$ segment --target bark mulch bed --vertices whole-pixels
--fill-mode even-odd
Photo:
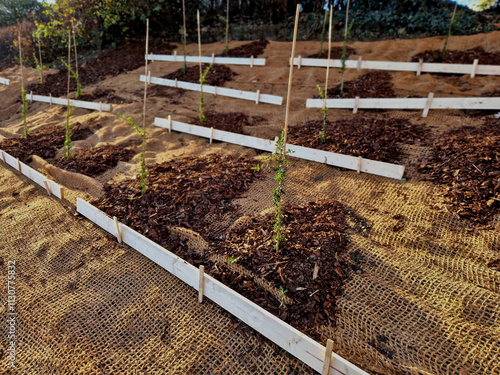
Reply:
[[[341,293],[343,280],[349,272],[345,255],[345,249],[347,245],[345,214],[344,206],[334,200],[324,202],[312,202],[299,206],[284,207],[283,223],[286,229],[285,234],[286,239],[279,252],[274,249],[273,228],[273,213],[260,217],[254,217],[247,223],[228,232],[225,241],[217,243],[214,249],[228,259],[251,271],[254,275],[270,282],[281,291],[283,295],[293,300],[293,304],[287,304],[263,292],[252,280],[223,271],[218,268],[212,268],[208,271],[239,292],[294,326],[312,335],[317,325],[335,324],[335,314],[339,310],[336,304],[335,297]]]
[[[237,112],[222,113],[210,111],[205,112],[206,120],[204,123],[199,123],[199,118],[194,118],[192,121],[202,126],[235,133],[249,135],[243,128],[245,126],[254,126],[266,121],[264,118],[257,116],[250,117],[243,113]]]
[[[420,172],[424,174],[423,178],[444,186],[444,196],[451,199],[453,211],[459,216],[473,221],[479,224],[485,224],[496,214],[500,214],[500,120],[488,118],[480,128],[464,127],[441,136],[434,144],[431,156],[422,162],[418,168]]]
[[[190,252],[181,238],[167,230],[169,226],[189,228],[199,233],[207,239],[214,239],[218,236],[211,228],[211,223],[217,222],[221,216],[234,212],[236,207],[231,201],[246,191],[252,182],[257,181],[258,175],[251,168],[257,163],[249,158],[239,158],[214,154],[202,158],[190,157],[175,160],[148,167],[148,189],[142,197],[135,199],[130,198],[139,196],[140,190],[136,180],[125,181],[116,185],[105,185],[105,196],[92,203],[112,216],[116,216],[122,222],[192,263],[199,262],[199,255]]]
[[[108,104],[117,104],[132,103],[132,100],[123,98],[114,94],[116,90],[110,89],[104,89],[99,88],[90,93],[83,93],[77,100],[90,101],[95,101],[104,102]]]
[[[62,126],[47,126],[45,127],[31,131],[26,139],[9,139],[5,140],[0,143],[0,148],[24,162],[30,162],[31,156],[36,155],[46,159],[51,159],[55,157],[58,150],[64,146],[65,135],[66,129]],[[78,123],[73,124],[72,137],[72,141],[82,140],[92,135],[96,128],[91,130],[88,126]]]
[[[50,161],[50,163],[68,171],[79,173],[92,177],[96,177],[102,173],[117,166],[118,162],[122,161],[127,162],[137,153],[130,149],[126,149],[120,146],[107,145],[86,149],[80,150],[74,153],[70,159],[61,158],[57,158]]]
[[[446,50],[444,59],[441,58],[441,50],[428,50],[416,55],[412,57],[411,61],[418,62],[420,58],[427,62],[451,63],[462,64],[472,64],[475,59],[479,59],[479,64],[484,65],[500,65],[500,53],[492,53],[486,52],[481,46],[463,51],[453,50]]]
[[[144,44],[138,43],[128,43],[113,50],[104,52],[97,58],[87,62],[79,67],[78,71],[81,83],[83,87],[126,72],[134,70],[144,65]],[[51,94],[56,97],[65,96],[67,92],[67,69],[65,68],[54,74],[47,75],[44,80],[44,84],[33,84],[28,86],[27,91],[32,91],[39,95],[47,95]],[[151,53],[164,54],[169,54],[177,46],[162,42],[151,43],[150,49]],[[77,86],[75,80],[71,77],[70,86],[70,92],[76,91]]]
[[[340,84],[332,88],[328,89],[328,98],[353,98],[357,96],[361,98],[395,98],[391,76],[389,73],[373,71],[374,72],[369,72],[361,76],[354,80],[344,82],[344,88],[342,93],[340,93]]]
[[[223,53],[215,56],[222,57],[256,57],[264,53],[264,51],[269,42],[268,40],[262,39],[263,40],[258,40],[235,48],[229,49],[227,54]]]
[[[342,55],[343,47],[332,47],[331,49],[331,53],[330,58],[333,59],[341,59]],[[320,58],[327,59],[328,57],[328,48],[322,50],[322,52],[320,56],[319,53],[312,54],[307,56],[307,58]],[[356,50],[352,48],[348,47],[346,49],[346,55],[348,59],[349,55],[356,54]]]
[[[323,122],[319,120],[312,120],[300,125],[291,127],[289,133],[289,139],[291,143],[302,146],[371,159],[386,162],[402,162],[402,154],[398,143],[410,144],[423,143],[430,134],[430,130],[423,125],[412,124],[407,120],[385,116],[381,118],[366,114],[361,114],[350,119],[340,120],[333,123],[328,121],[326,131],[325,142],[321,143],[319,139]]]
[[[206,84],[219,87],[223,86],[225,82],[230,81],[238,74],[233,72],[230,68],[224,65],[214,64],[210,69],[206,77]],[[200,84],[200,71],[198,65],[194,65],[187,68],[185,74],[182,68],[175,71],[162,77],[163,78],[173,80],[177,79],[181,81],[196,83]],[[203,73],[210,64],[204,64],[202,68]]]

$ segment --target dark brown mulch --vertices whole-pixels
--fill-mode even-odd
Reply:
[[[210,69],[206,77],[206,84],[214,86],[222,87],[226,81],[231,81],[233,77],[237,75],[237,73],[233,72],[230,68],[224,65],[214,64]],[[187,67],[185,74],[182,68],[177,70],[173,72],[162,77],[162,78],[174,80],[177,79],[181,81],[196,83],[200,83],[200,71],[198,65]],[[210,64],[204,64],[202,68],[203,73]]]
[[[149,188],[140,199],[129,199],[139,195],[140,191],[136,180],[125,181],[116,185],[105,185],[105,195],[93,203],[111,216],[116,216],[122,222],[193,263],[198,259],[196,255],[189,252],[184,242],[176,235],[168,231],[167,226],[183,227],[195,230],[207,239],[217,238],[217,234],[213,231],[211,225],[219,220],[224,215],[232,212],[237,208],[231,201],[245,192],[258,177],[251,168],[257,163],[249,158],[239,158],[229,156],[211,155],[202,158],[194,157],[179,159],[148,167]]]
[[[104,89],[99,88],[90,93],[83,93],[77,100],[90,101],[101,101],[110,104],[115,104],[132,103],[132,100],[123,98],[119,96],[115,95],[115,90],[111,89]]]
[[[104,52],[97,58],[86,63],[79,67],[78,71],[81,83],[83,87],[100,81],[138,68],[144,65],[145,48],[144,44],[138,43],[128,43],[113,50]],[[44,85],[38,84],[33,84],[28,86],[27,91],[40,95],[66,96],[67,90],[67,69],[63,68],[59,72],[45,76]],[[157,42],[150,45],[150,49],[151,53],[164,54],[169,54],[177,46],[164,42]],[[70,84],[70,91],[73,92],[77,89],[76,81],[72,78]]]
[[[292,299],[293,303],[288,305],[279,300],[262,292],[253,281],[213,269],[209,271],[223,280],[234,289],[303,331],[310,334],[317,325],[326,325],[330,322],[335,324],[335,315],[338,309],[334,298],[341,293],[343,280],[349,273],[345,256],[345,251],[347,244],[345,214],[344,206],[335,201],[312,202],[299,206],[285,207],[283,221],[286,239],[279,253],[274,249],[273,228],[274,222],[272,213],[262,217],[252,218],[250,223],[227,232],[225,241],[216,244],[212,249],[245,268],[251,270],[253,274],[269,281],[277,288],[282,290],[284,295]],[[313,277],[316,266],[318,270],[317,277]]]
[[[333,59],[341,59],[342,55],[343,47],[332,47],[331,50],[331,54],[330,58]],[[328,50],[327,48],[322,51],[321,55],[319,55],[319,53],[312,54],[307,56],[307,58],[321,58],[325,59],[328,58]],[[356,50],[352,48],[348,47],[346,49],[346,56],[349,57],[349,55],[356,54]]]
[[[106,171],[115,167],[121,161],[129,161],[136,153],[135,151],[112,145],[108,145],[106,146],[102,146],[80,150],[74,153],[70,159],[58,158],[50,161],[52,164],[69,171],[83,174],[91,177],[95,177]]]
[[[452,200],[452,209],[461,217],[469,219],[480,224],[485,224],[496,214],[500,214],[500,119],[488,118],[480,128],[464,127],[441,136],[434,144],[431,156],[422,162],[418,169],[423,174],[425,179],[444,186],[444,195]]]
[[[340,84],[328,90],[328,98],[353,98],[357,96],[361,98],[394,98],[395,94],[393,88],[392,79],[390,74],[386,72],[382,72],[372,71],[374,72],[369,72],[361,76],[354,80],[344,82],[344,88],[342,94],[340,92]]]
[[[250,117],[243,113],[237,112],[222,113],[210,111],[205,112],[206,121],[202,123],[199,123],[199,118],[192,119],[193,123],[198,123],[202,126],[210,128],[212,127],[216,129],[241,134],[249,134],[242,128],[245,126],[253,126],[265,122],[264,118],[258,116],[254,116]]]
[[[302,146],[355,156],[387,162],[401,162],[402,156],[398,143],[410,144],[423,143],[430,134],[430,130],[423,125],[411,124],[408,120],[386,116],[382,117],[375,117],[369,114],[361,114],[350,119],[340,120],[333,123],[327,122],[326,134],[324,143],[319,142],[323,122],[319,120],[312,120],[300,125],[291,127],[289,133],[290,143]]]
[[[256,57],[264,53],[264,51],[269,42],[268,40],[262,39],[248,43],[244,45],[230,49],[229,49],[227,54],[223,53],[215,56],[222,57]]]
[[[27,139],[9,139],[5,140],[0,143],[0,148],[24,162],[29,162],[32,155],[36,155],[46,159],[51,159],[55,157],[58,150],[64,146],[65,135],[66,129],[62,126],[47,126],[30,132]],[[91,130],[88,126],[78,123],[73,124],[72,137],[72,141],[82,140],[92,135],[95,128]]]
[[[416,55],[412,57],[411,61],[418,62],[421,58],[426,62],[456,63],[459,64],[472,64],[475,59],[479,59],[479,63],[483,65],[500,65],[500,53],[491,53],[487,52],[481,47],[474,48],[463,51],[451,50],[446,50],[444,59],[441,59],[441,50],[428,50]]]

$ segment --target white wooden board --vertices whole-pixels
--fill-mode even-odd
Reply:
[[[322,371],[326,348],[276,317],[257,305],[208,275],[204,275],[204,295],[266,337],[305,363],[318,372]],[[123,242],[130,246],[195,289],[199,291],[199,270],[172,253],[128,227],[119,223],[119,229],[121,233]],[[81,214],[111,234],[116,235],[115,223],[113,219],[84,200],[77,198],[77,212]],[[330,374],[341,375],[368,375],[368,374],[333,352],[330,367]]]
[[[6,85],[10,85],[10,80],[5,78],[0,77],[0,84]]]
[[[265,66],[266,58],[247,58],[225,57],[205,56],[201,56],[201,63],[215,64],[236,65],[261,66]],[[184,56],[175,54],[173,55],[167,55],[149,54],[147,56],[148,60],[153,61],[183,62],[184,62]],[[186,62],[193,63],[199,63],[200,59],[199,56],[186,56]]]
[[[361,69],[396,71],[419,72],[438,73],[461,74],[472,74],[475,68],[475,75],[500,75],[500,66],[496,65],[484,65],[466,64],[422,63],[420,71],[419,66],[419,62],[398,62],[361,60],[359,67]],[[326,67],[329,59],[305,58],[299,57],[294,59],[294,65],[314,67]],[[346,60],[345,63],[346,68],[354,69],[358,69],[358,60]],[[337,68],[341,68],[341,60],[330,60],[330,67]]]
[[[282,105],[283,101],[283,97],[255,92],[251,92],[207,85],[203,85],[203,93],[218,95],[253,101],[257,103],[264,103],[278,105]],[[172,80],[155,77],[149,77],[148,79],[149,83],[195,91],[201,91],[201,85],[196,83]],[[140,77],[140,81],[144,82],[146,76],[142,75]]]
[[[496,110],[500,109],[500,97],[461,98],[450,97],[446,98],[433,98],[429,109],[465,109]],[[428,99],[424,98],[361,98],[358,102],[358,109],[424,109]],[[326,104],[327,108],[339,108],[350,109],[354,108],[355,99],[327,99]],[[324,103],[323,99],[307,99],[306,104],[306,108],[322,108]]]
[[[89,109],[94,110],[105,111],[110,112],[111,108],[110,104],[89,102],[87,101],[76,100],[70,99],[70,104],[74,107]],[[35,95],[31,94],[27,94],[27,99],[31,101],[41,102],[60,105],[67,105],[67,98],[58,98],[47,96]]]
[[[274,152],[274,141],[243,135],[210,128],[173,121],[170,128],[170,124],[169,119],[155,118],[155,126],[195,135],[206,138],[244,146],[264,151],[270,152]],[[359,158],[351,156],[287,144],[287,149],[293,151],[290,156],[357,171],[359,164]],[[366,159],[361,159],[361,165],[360,172],[372,174],[395,179],[402,179],[405,167],[398,165]]]
[[[52,195],[56,196],[60,199],[63,199],[63,187],[60,185],[49,179],[34,169],[22,162],[18,163],[18,159],[12,156],[6,152],[0,149],[0,162],[5,162],[17,171],[19,171],[19,165],[21,168],[21,173],[45,189],[49,189]]]

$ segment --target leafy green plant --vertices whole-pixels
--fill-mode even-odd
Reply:
[[[128,117],[123,114],[118,114],[133,129],[141,140],[141,150],[139,156],[139,167],[138,171],[139,179],[139,186],[141,190],[141,193],[139,197],[142,197],[148,188],[148,172],[145,161],[145,153],[147,150],[147,140],[149,131],[140,126],[129,116]]]
[[[21,95],[22,99],[21,110],[21,116],[23,123],[23,138],[25,139],[27,138],[29,133],[29,129],[27,123],[27,113],[29,108],[27,98],[27,94],[26,90],[23,85],[22,87],[21,85]]]
[[[200,90],[199,112],[199,117],[200,123],[204,123],[206,120],[206,115],[205,117],[203,106],[204,106],[204,102],[203,85],[205,85],[207,81],[206,79],[209,72],[212,67],[212,63],[211,65],[207,66],[201,75],[199,81],[201,85]]]
[[[328,19],[330,11],[326,9],[325,13],[325,17],[324,17],[322,29],[320,37],[320,48],[318,54],[318,58],[322,58],[321,57],[323,50],[323,44],[325,36],[326,30],[327,19]]]
[[[444,44],[440,56],[441,60],[444,60],[446,52],[446,50],[449,38],[451,35],[453,26],[455,25],[455,19],[458,3],[456,3],[454,9],[450,22],[447,35],[446,36]]]
[[[316,85],[319,95],[320,98],[323,99],[323,106],[321,110],[323,115],[323,120],[322,127],[320,135],[320,141],[321,143],[325,143],[326,139],[326,130],[328,113],[328,109],[326,105],[326,103],[327,93],[318,85]]]
[[[228,257],[228,262],[232,264],[233,264],[237,263],[239,259],[238,258]]]
[[[80,80],[78,75],[68,63],[62,59],[61,60],[65,67],[66,67],[73,78],[77,83],[77,91],[75,94],[75,98],[79,98],[81,96],[82,92],[82,88]]]
[[[288,291],[284,289],[284,287],[283,286],[279,286],[278,290],[280,294],[280,308],[284,307],[285,305],[285,296]]]
[[[71,152],[70,154],[72,143],[72,139],[71,141],[72,134],[72,130],[71,119],[73,106],[72,105],[68,105],[66,116],[65,131],[65,136],[64,147],[65,149],[64,158],[67,159],[71,158]]]
[[[344,75],[346,67],[347,53],[347,42],[350,36],[351,32],[354,23],[353,19],[347,28],[346,27],[346,32],[345,32],[343,45],[341,59],[341,76],[340,93],[343,93],[344,85]]]

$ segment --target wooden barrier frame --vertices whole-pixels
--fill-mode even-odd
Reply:
[[[60,199],[64,199],[64,194],[62,186],[49,179],[39,172],[2,150],[0,150],[0,161],[5,163],[37,184],[46,189],[49,195],[51,194],[55,196]]]
[[[7,86],[10,85],[10,80],[5,78],[0,77],[0,84],[7,85]]]
[[[388,98],[328,99],[326,101],[326,108],[350,109],[418,109],[423,111],[423,117],[426,117],[429,109],[459,109],[482,110],[500,110],[500,97],[494,97],[460,98],[455,97],[439,98],[435,98],[431,92],[427,98]],[[307,99],[306,104],[306,108],[322,108],[324,103],[324,99]]]
[[[345,68],[356,69],[382,70],[389,71],[398,71],[415,72],[418,76],[422,73],[437,73],[462,74],[471,75],[472,78],[477,75],[500,75],[500,65],[478,65],[478,60],[474,60],[473,64],[453,64],[437,63],[415,62],[400,62],[357,60],[345,60]],[[314,67],[326,67],[328,59],[308,58],[302,58],[300,55],[298,58],[294,58],[294,62],[299,68],[303,66]],[[337,68],[341,68],[342,64],[341,60],[330,60],[330,67]]]
[[[325,359],[326,348],[257,305],[226,286],[209,275],[205,274],[203,278],[203,296],[210,299],[227,311],[318,372],[322,372]],[[178,278],[193,288],[199,291],[200,285],[199,269],[120,222],[119,227],[122,241]],[[116,232],[115,221],[103,212],[82,199],[77,197],[77,212],[85,217],[109,233],[114,236]],[[336,375],[368,375],[367,373],[333,352],[330,361],[329,373]]]
[[[83,108],[93,110],[104,111],[108,112],[111,111],[111,104],[89,102],[87,101],[75,100],[71,99],[69,104],[74,107]],[[27,94],[27,99],[31,101],[42,102],[51,104],[55,104],[67,106],[68,102],[67,98],[57,98],[50,96],[33,95],[32,93]]]
[[[287,149],[292,151],[290,156],[352,170],[381,176],[396,179],[402,179],[405,167],[399,165],[366,159],[363,158],[361,164],[358,157],[329,152],[290,144],[287,144]],[[155,118],[155,126],[161,127],[167,129],[199,136],[209,139],[226,142],[273,153],[275,149],[275,142],[270,140],[228,132],[220,130],[173,121],[169,115],[169,119]]]
[[[220,57],[216,57],[213,53],[212,56],[201,56],[201,63],[215,64],[236,65],[247,65],[251,67],[256,66],[264,66],[266,62],[266,58],[254,58]],[[145,57],[149,60],[153,62],[157,61],[180,62],[184,62],[184,55],[177,55],[174,50],[174,55],[165,55],[149,54]],[[185,56],[186,62],[193,63],[200,63],[200,56]]]
[[[256,92],[251,92],[227,88],[207,85],[203,85],[203,93],[205,93],[253,101],[257,103],[264,103],[278,105],[282,105],[283,101],[283,97],[260,93],[260,91]],[[156,77],[148,77],[148,83],[152,83],[160,85],[178,88],[195,91],[201,91],[201,85],[194,83],[182,81],[165,79]],[[140,75],[140,81],[143,82],[147,78],[143,75]]]

